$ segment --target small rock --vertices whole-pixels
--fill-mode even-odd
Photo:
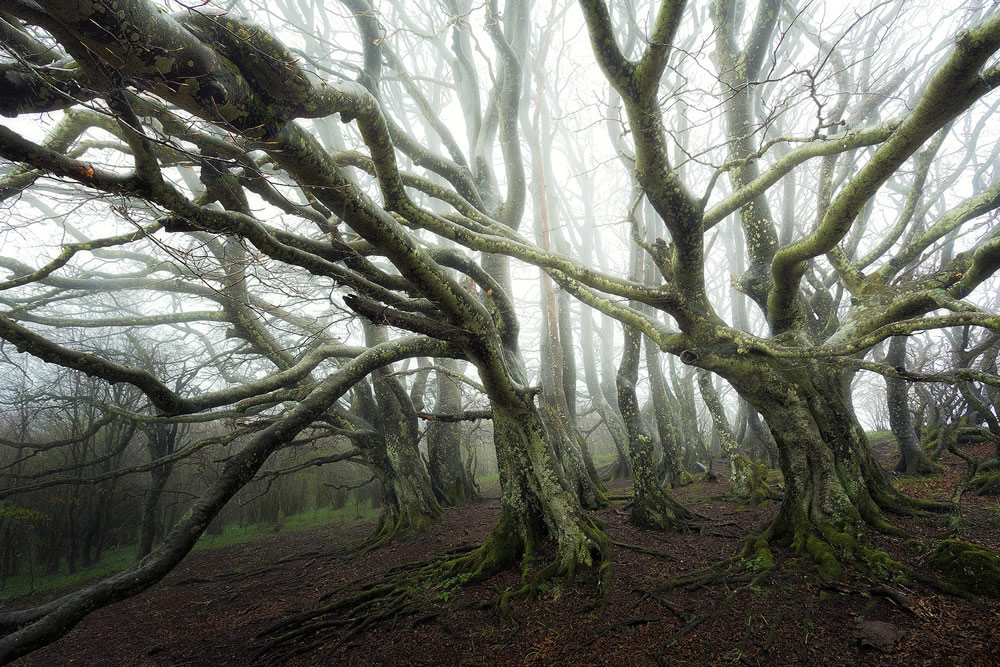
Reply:
[[[871,647],[889,655],[894,652],[897,642],[906,634],[904,630],[890,623],[878,621],[866,621],[859,624],[854,633],[861,642],[862,647]]]

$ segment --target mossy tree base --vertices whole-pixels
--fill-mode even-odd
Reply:
[[[941,542],[930,555],[927,561],[930,566],[944,575],[948,582],[969,593],[984,595],[1000,599],[1000,553],[958,540],[949,539]]]
[[[528,394],[506,402],[492,401],[495,440],[503,492],[501,518],[481,546],[461,550],[393,570],[380,581],[343,600],[294,616],[266,630],[263,634],[271,637],[262,649],[261,659],[281,663],[296,653],[328,644],[327,638],[304,648],[288,648],[291,641],[314,635],[332,627],[343,628],[343,635],[327,652],[376,623],[420,613],[432,598],[445,602],[456,588],[485,580],[519,563],[522,575],[520,588],[503,593],[497,601],[502,614],[509,616],[511,600],[534,596],[541,585],[554,581],[571,582],[580,568],[592,567],[596,569],[598,592],[592,607],[604,607],[610,595],[612,544],[595,520],[581,510],[578,499],[556,470],[544,428]],[[539,568],[538,556],[541,546],[548,541],[555,546],[555,557]]]
[[[665,492],[657,487],[654,492],[645,494],[641,503],[635,502],[629,517],[629,522],[641,527],[657,530],[681,530],[690,527],[691,522],[697,518],[695,515]]]
[[[976,495],[1000,495],[1000,458],[993,458],[985,461],[978,466],[976,473],[969,481],[967,491]]]
[[[671,497],[658,482],[652,461],[653,450],[651,441],[645,433],[640,432],[630,444],[630,455],[633,474],[634,496],[632,500],[629,521],[638,526],[655,530],[685,530],[695,518],[695,515]]]
[[[780,454],[784,490],[781,508],[776,518],[753,539],[748,549],[754,553],[773,544],[785,545],[815,562],[822,578],[838,577],[844,564],[873,568],[885,566],[885,557],[864,544],[864,535],[869,530],[905,537],[905,533],[886,520],[886,513],[905,515],[950,511],[952,505],[909,498],[895,489],[873,456],[864,431],[854,414],[849,396],[850,375],[821,364],[808,362],[795,365],[775,364],[757,369],[756,373],[732,373],[727,377],[740,393],[765,419],[771,430]]]
[[[937,474],[943,472],[943,467],[930,459],[925,451],[921,450],[919,453],[908,458],[904,456],[900,457],[893,469],[895,472],[902,473],[909,476],[924,476]]]
[[[768,483],[768,467],[761,463],[755,463],[745,452],[740,452],[730,459],[731,477],[731,494],[736,500],[747,503],[754,508],[781,497],[778,493],[772,489]]]
[[[866,574],[884,576],[901,570],[902,566],[891,559],[887,554],[868,545],[865,539],[865,527],[863,522],[849,522],[811,519],[800,512],[782,511],[766,526],[749,537],[741,555],[745,560],[767,567],[774,565],[770,549],[776,545],[787,547],[809,564],[815,566],[817,577],[822,581],[830,581],[843,575],[845,565],[849,565]]]
[[[403,508],[396,506],[387,507],[384,505],[373,533],[353,546],[358,556],[372,551],[392,541],[407,539],[418,533],[425,531],[444,517],[439,505],[435,502],[429,508]]]

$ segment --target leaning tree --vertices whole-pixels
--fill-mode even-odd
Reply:
[[[41,141],[19,122],[0,126],[0,154],[12,164],[0,186],[4,199],[44,191],[50,178],[102,196],[104,211],[128,210],[136,230],[62,244],[58,256],[40,266],[7,264],[6,289],[35,285],[34,304],[50,299],[44,288],[74,256],[151,240],[167,248],[198,239],[222,275],[203,298],[217,302],[219,313],[192,318],[228,322],[239,339],[270,363],[268,376],[223,390],[179,393],[150,373],[63,345],[19,314],[32,306],[11,302],[0,319],[0,337],[33,356],[113,383],[130,382],[167,418],[272,396],[274,408],[213,485],[149,557],[127,572],[41,607],[1,616],[0,657],[20,655],[66,631],[90,610],[152,585],[190,548],[209,520],[274,451],[317,422],[342,428],[331,416],[341,395],[370,372],[404,356],[464,357],[475,366],[490,402],[503,495],[501,518],[483,545],[438,566],[444,576],[475,581],[534,553],[542,540],[553,540],[557,554],[534,582],[595,563],[606,587],[611,544],[581,506],[582,491],[599,488],[573,444],[572,424],[542,418],[520,354],[509,257],[540,267],[563,291],[631,328],[632,347],[621,386],[633,384],[638,332],[681,362],[725,378],[766,421],[777,445],[785,488],[779,513],[747,546],[767,563],[771,544],[781,542],[819,563],[822,576],[834,576],[843,562],[876,558],[862,539],[867,527],[896,532],[884,513],[939,508],[897,494],[873,458],[850,400],[850,378],[860,368],[891,375],[899,370],[863,359],[865,351],[888,337],[948,326],[1000,327],[1000,316],[976,305],[976,290],[1000,267],[1000,232],[984,224],[1000,205],[989,93],[1000,84],[1000,13],[972,5],[935,17],[955,35],[942,47],[926,25],[908,35],[901,27],[919,18],[913,3],[891,2],[850,9],[820,32],[815,6],[763,0],[749,13],[745,3],[717,0],[706,10],[678,0],[663,0],[646,15],[597,0],[536,10],[537,23],[583,22],[613,102],[595,122],[610,122],[617,159],[596,155],[594,169],[625,165],[624,191],[634,187],[643,199],[614,197],[630,243],[655,272],[599,271],[567,253],[530,242],[520,231],[532,172],[541,216],[547,201],[546,167],[528,169],[529,154],[546,162],[544,131],[543,116],[527,113],[546,93],[524,61],[551,34],[533,35],[532,2],[488,3],[481,10],[456,0],[418,17],[401,3],[342,0],[350,21],[331,28],[330,14],[315,14],[269,30],[243,16],[200,7],[171,14],[144,0],[126,3],[2,0],[5,58],[0,111],[12,117],[65,110],[53,133]],[[251,300],[233,266],[241,264],[276,295],[287,289],[317,302],[344,287],[344,306],[371,321],[424,335],[350,351],[313,333],[298,356],[291,354],[287,328],[306,317]],[[746,262],[730,265],[713,240],[735,223],[741,228]],[[741,323],[722,317],[730,283],[757,305],[752,317]],[[561,62],[582,62],[582,49],[565,37]],[[197,282],[162,277],[187,295],[203,289]],[[376,376],[385,404],[406,402]],[[118,162],[89,157],[89,150],[117,150]],[[138,267],[122,281],[144,280],[155,266]],[[255,14],[264,21],[287,4],[278,1]],[[547,313],[550,333],[562,326],[556,308]],[[572,390],[551,397],[558,414]],[[957,252],[941,252],[944,239],[958,239]],[[197,164],[201,184],[178,166]],[[288,266],[306,278],[283,284]],[[453,95],[458,113],[437,113]],[[486,32],[472,35],[470,21],[483,20]],[[644,228],[632,211],[649,206]],[[997,385],[996,374],[983,372],[976,380]],[[288,25],[302,32],[282,41]],[[354,359],[321,366],[336,355]]]

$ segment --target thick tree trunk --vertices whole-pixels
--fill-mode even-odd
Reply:
[[[554,453],[558,472],[564,477],[567,487],[577,493],[583,507],[592,509],[604,506],[607,502],[602,484],[592,462],[586,442],[576,427],[565,391],[566,387],[565,361],[562,355],[562,348],[556,297],[549,278],[542,276],[542,309],[541,382],[542,390],[540,398],[541,420]]]
[[[380,368],[372,374],[373,397],[363,390],[357,390],[364,417],[375,427],[377,433],[364,439],[367,458],[371,463],[381,483],[382,506],[378,524],[365,548],[372,548],[392,539],[403,538],[423,530],[443,518],[443,513],[432,489],[431,480],[419,453],[417,418],[408,394],[388,368]],[[372,346],[386,342],[387,336],[384,328],[365,323],[366,344]]]
[[[469,556],[454,563],[452,567],[468,576],[470,581],[482,580],[514,563],[523,562],[526,570],[541,543],[547,538],[555,542],[557,553],[556,559],[539,574],[539,580],[560,574],[571,577],[578,566],[600,563],[601,589],[605,589],[608,583],[605,572],[611,561],[611,545],[605,535],[581,508],[577,495],[556,472],[554,456],[539,414],[529,395],[508,394],[504,396],[491,395],[494,435],[502,492],[502,510],[500,519],[483,545]]]
[[[745,365],[739,374],[727,374],[727,378],[746,400],[764,416],[773,433],[779,450],[785,490],[779,514],[749,547],[758,551],[772,541],[790,544],[794,550],[816,562],[823,578],[833,578],[841,572],[841,562],[855,562],[870,565],[881,556],[856,539],[868,527],[894,534],[903,532],[887,522],[882,512],[913,513],[921,509],[942,509],[936,504],[907,498],[895,490],[872,455],[863,429],[856,417],[848,397],[849,381],[847,374],[820,363],[797,360],[795,364],[775,364]]]
[[[383,460],[374,468],[381,485],[382,506],[378,523],[372,537],[372,544],[381,543],[389,539],[401,538],[424,530],[444,516],[433,494],[429,476],[414,444],[409,437],[396,434],[386,434],[384,441]]]

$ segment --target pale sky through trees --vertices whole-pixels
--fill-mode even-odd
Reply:
[[[557,553],[545,577],[610,564],[611,543],[588,512],[609,503],[591,448],[615,459],[608,476],[633,475],[631,522],[657,530],[686,529],[696,517],[668,494],[720,456],[731,469],[734,498],[780,500],[780,511],[746,548],[759,557],[773,545],[840,544],[891,524],[882,514],[917,510],[887,479],[865,436],[911,408],[918,431],[1000,438],[996,344],[1000,326],[1000,122],[1000,8],[987,0],[780,1],[464,0],[304,0],[106,3],[0,0],[0,306],[1,500],[119,480],[146,503],[129,525],[142,555],[127,586],[116,577],[11,621],[26,644],[51,641],[46,617],[70,627],[91,609],[150,586],[178,562],[233,500],[315,467],[348,485],[375,478],[384,505],[369,549],[440,523],[444,508],[476,497],[476,464],[496,472],[503,492],[501,516],[489,539],[454,567],[473,579],[486,579],[551,540]],[[184,494],[175,517],[158,505],[162,490]],[[781,469],[782,493],[774,492],[756,465]],[[910,383],[891,407],[885,382],[902,378]],[[841,566],[809,547],[825,577]],[[981,421],[958,426],[935,403]],[[907,343],[890,362],[887,341],[902,337]]]

